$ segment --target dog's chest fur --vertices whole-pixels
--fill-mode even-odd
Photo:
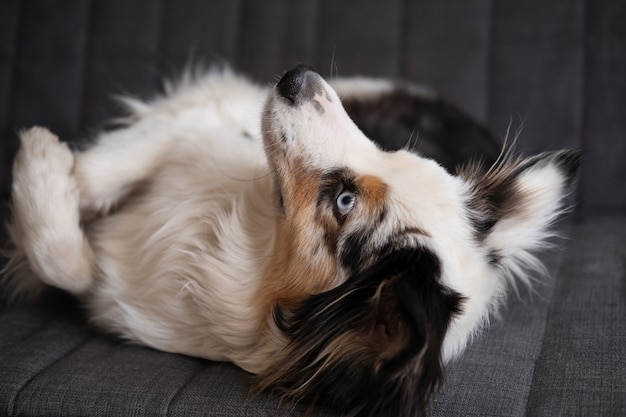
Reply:
[[[112,215],[103,217],[88,225],[88,234],[94,248],[97,266],[107,278],[86,300],[97,322],[107,328],[112,328],[129,338],[166,350],[217,360],[233,360],[245,368],[247,363],[260,363],[255,356],[263,316],[252,306],[259,279],[268,261],[273,243],[273,218],[272,185],[259,131],[260,115],[266,91],[228,72],[214,72],[188,88],[184,85],[173,94],[136,109],[142,118],[125,129],[174,138],[148,182],[140,184],[121,204]],[[232,358],[234,351],[241,358]]]

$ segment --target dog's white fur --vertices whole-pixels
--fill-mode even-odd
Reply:
[[[284,236],[277,234],[274,175],[287,175],[294,167],[277,160],[281,145],[274,135],[279,128],[295,139],[288,150],[309,168],[347,167],[359,175],[377,178],[385,185],[388,217],[370,238],[382,242],[401,227],[423,231],[403,237],[430,248],[441,259],[443,284],[464,296],[463,312],[452,321],[443,344],[443,362],[455,358],[503,299],[509,278],[538,263],[529,252],[541,246],[550,224],[558,214],[565,187],[564,175],[551,163],[540,164],[518,176],[514,185],[522,197],[518,213],[498,221],[483,241],[476,241],[469,217],[468,203],[476,185],[471,178],[451,175],[433,161],[405,151],[383,153],[348,119],[334,90],[325,84],[325,93],[315,99],[323,112],[310,105],[290,109],[271,89],[259,87],[223,68],[170,87],[166,95],[149,102],[125,99],[130,114],[127,127],[100,135],[94,145],[83,152],[73,152],[45,128],[33,128],[21,133],[21,146],[14,165],[12,240],[17,247],[9,266],[16,292],[35,292],[42,281],[83,298],[94,322],[131,340],[163,350],[218,360],[228,360],[255,374],[279,359],[287,341],[273,325],[266,309],[279,295],[267,290],[268,268]],[[347,278],[331,260],[309,254],[301,268],[322,268],[331,278],[315,283],[303,283],[305,292],[331,289]],[[386,81],[335,81],[339,94],[376,94],[391,87]],[[308,229],[306,213],[295,213],[292,225]],[[497,267],[486,261],[495,249],[503,259]],[[260,129],[265,100],[269,109],[265,115],[265,133]],[[291,195],[301,192],[297,183],[286,192]],[[356,216],[347,227],[358,228],[360,219]],[[294,246],[307,244],[293,240]]]

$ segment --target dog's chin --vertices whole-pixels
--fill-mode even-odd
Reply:
[[[460,309],[460,297],[442,290],[436,282],[439,266],[436,257],[423,249],[407,249],[392,253],[376,265],[348,280],[338,287],[324,293],[311,296],[296,308],[288,309],[277,307],[274,312],[276,325],[291,340],[282,357],[260,379],[260,389],[272,388],[291,401],[322,402],[349,415],[376,415],[382,411],[396,415],[418,415],[442,378],[441,348],[449,320]]]

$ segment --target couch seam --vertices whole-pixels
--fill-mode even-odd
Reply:
[[[16,11],[17,17],[15,25],[15,31],[13,43],[13,61],[10,66],[9,83],[9,88],[7,100],[9,104],[6,115],[7,127],[7,131],[15,117],[16,84],[16,80],[19,79],[18,71],[22,49],[20,47],[23,40],[23,27],[24,23],[23,6],[23,1],[18,1],[18,10]]]
[[[170,397],[167,403],[165,410],[165,416],[169,417],[170,415],[171,406],[174,402],[180,395],[186,387],[187,388],[194,380],[196,380],[199,375],[204,372],[206,368],[201,368],[203,369],[198,370],[176,389]]]
[[[585,104],[587,100],[589,80],[589,52],[590,46],[589,44],[590,8],[588,0],[582,0],[582,15],[581,30],[582,34],[580,51],[581,55],[581,71],[580,80],[579,103],[577,111],[578,115],[577,119],[578,121],[578,145],[584,150],[590,149],[589,145],[589,139],[587,136],[587,130],[589,122]],[[577,202],[584,202],[585,191],[587,188],[580,172],[579,177],[578,184],[574,193]],[[578,204],[574,213],[579,219],[583,217],[585,213],[589,209],[589,205]]]
[[[407,47],[409,32],[409,15],[411,10],[408,0],[399,0],[399,4],[397,8],[399,22],[398,23],[399,31],[398,29],[399,36],[397,36],[396,40],[398,48],[397,49],[398,57],[396,57],[396,76],[401,79],[407,77]]]
[[[529,387],[526,393],[524,412],[524,416],[528,417],[529,413],[529,407],[531,395],[537,373],[538,364],[543,354],[549,324],[555,308],[553,303],[559,282],[561,278],[561,274],[569,245],[564,245],[559,251],[559,259],[554,274],[553,281],[553,286],[544,318],[543,329],[541,335],[541,343],[536,356],[532,362],[533,369]],[[565,223],[567,226],[567,231],[566,236],[570,236],[573,232],[573,222],[570,220]],[[569,242],[569,237],[565,240]]]
[[[7,409],[9,412],[8,417],[15,416],[16,409],[19,397],[26,387],[30,384],[40,375],[49,369],[63,360],[76,351],[85,344],[93,337],[90,336],[84,336],[84,338],[78,342],[71,348],[64,353],[59,357],[55,359],[50,363],[43,367],[37,371],[20,386],[15,392],[15,393],[9,401]]]
[[[86,13],[86,23],[84,29],[84,36],[85,38],[81,50],[81,79],[78,81],[80,90],[77,106],[76,124],[74,127],[74,132],[81,132],[85,127],[85,110],[87,103],[87,78],[92,67],[92,62],[91,58],[93,37],[94,13],[95,7],[92,0],[89,0]]]
[[[497,34],[496,26],[497,8],[496,4],[498,0],[490,0],[489,20],[487,23],[488,38],[486,48],[487,47],[485,69],[485,76],[487,80],[484,87],[485,91],[484,96],[483,120],[487,122],[489,126],[493,126],[493,111],[492,107],[493,103],[493,98],[494,82],[493,78],[495,63],[495,38]]]

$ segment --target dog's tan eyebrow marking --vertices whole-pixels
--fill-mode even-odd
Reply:
[[[385,206],[385,202],[387,198],[387,185],[379,178],[373,175],[362,175],[356,179],[355,183],[356,183],[358,192],[363,202],[373,210],[377,210],[381,209]]]
[[[386,203],[388,187],[379,177],[371,175],[361,175],[363,176],[357,177],[355,181],[360,199],[367,208],[370,213],[379,213],[383,211]]]

